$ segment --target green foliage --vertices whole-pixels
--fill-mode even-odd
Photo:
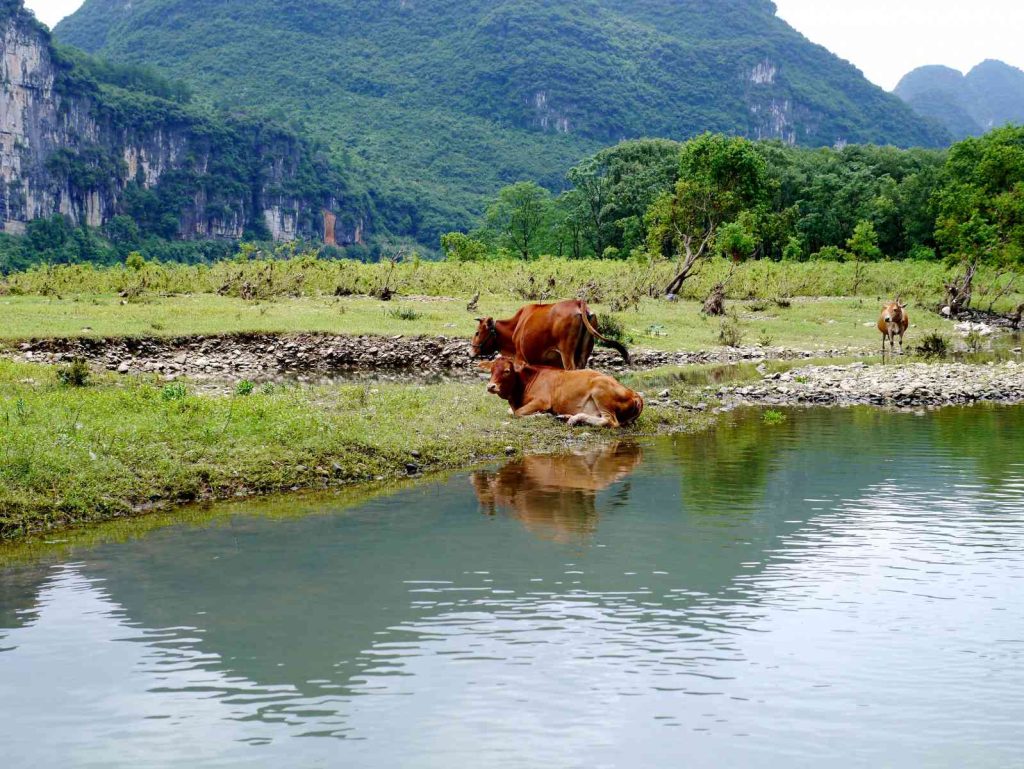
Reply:
[[[180,382],[171,382],[163,387],[160,392],[160,396],[163,401],[169,403],[183,400],[187,397],[188,393],[187,389],[184,383]]]
[[[141,253],[137,251],[132,251],[127,255],[125,264],[128,269],[133,271],[138,272],[145,268],[146,264],[145,259]]]
[[[968,139],[952,147],[945,169],[945,182],[937,196],[938,219],[936,235],[939,243],[951,259],[1001,264],[1024,264],[1024,126],[1010,126],[993,131],[984,137]]]
[[[486,244],[463,233],[453,232],[441,236],[441,245],[443,254],[448,261],[459,262],[480,262],[488,257],[488,248]]]
[[[782,412],[772,409],[767,409],[762,414],[762,420],[765,425],[778,425],[784,423],[786,420],[786,415]]]
[[[719,343],[724,346],[737,348],[742,345],[744,334],[738,319],[734,316],[727,316],[721,323],[719,330]]]
[[[920,343],[917,348],[917,352],[924,357],[929,358],[945,358],[948,354],[950,346],[948,338],[941,334],[934,332],[930,332],[923,336]]]
[[[236,396],[241,397],[246,397],[252,395],[255,389],[255,385],[251,380],[243,379],[237,383],[234,391]]]
[[[856,259],[862,261],[876,261],[882,257],[882,253],[878,246],[878,236],[874,226],[871,222],[866,220],[858,223],[846,244],[849,252]]]
[[[504,248],[525,260],[537,255],[550,232],[553,209],[549,192],[533,182],[521,182],[502,189],[495,200],[487,209],[481,234],[486,238],[490,236],[499,248]]]
[[[416,321],[422,318],[422,313],[410,307],[400,307],[389,312],[388,316],[397,320],[406,321]]]
[[[58,368],[56,373],[58,381],[61,385],[68,387],[84,387],[88,385],[90,380],[91,372],[84,360],[77,359],[65,366]]]
[[[561,190],[565,171],[600,148],[623,137],[663,136],[683,139],[707,130],[750,136],[770,134],[775,105],[790,104],[786,137],[814,146],[831,146],[836,140],[933,146],[947,141],[946,133],[919,119],[895,98],[869,83],[854,67],[814,45],[777,17],[773,4],[764,0],[707,3],[670,1],[553,3],[538,0],[357,3],[346,0],[284,4],[270,0],[223,3],[150,0],[130,14],[108,0],[91,0],[58,27],[60,39],[121,63],[148,64],[183,80],[203,99],[296,121],[331,145],[332,154],[352,157],[369,178],[381,227],[433,246],[445,231],[471,231],[489,199],[512,180],[532,179],[551,191]],[[591,253],[601,254],[608,244],[628,253],[636,244],[612,242],[607,234]],[[758,82],[754,68],[772,61],[771,82]],[[611,211],[603,223],[612,234],[626,216]]]

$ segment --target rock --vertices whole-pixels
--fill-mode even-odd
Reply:
[[[121,373],[123,374],[129,372],[132,364],[128,361],[122,361],[117,368],[117,373]]]
[[[516,448],[512,446],[506,446],[504,449],[504,453],[509,456],[513,456],[516,452]]]
[[[418,459],[421,457],[421,453],[417,450],[413,450],[409,452],[411,457]]]
[[[419,474],[420,468],[417,464],[413,463],[406,463],[405,468],[408,475],[414,475]]]

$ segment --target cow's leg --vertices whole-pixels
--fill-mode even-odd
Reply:
[[[537,400],[528,402],[518,409],[514,410],[514,416],[518,417],[522,417],[545,413],[549,410],[547,406],[540,401]]]
[[[594,427],[604,427],[612,425],[612,421],[606,416],[595,416],[585,413],[581,413],[573,416],[567,422],[568,426],[573,427],[585,424]]]
[[[899,355],[903,355],[904,354],[903,347],[903,334],[902,331],[899,335]]]
[[[558,351],[561,359],[563,369],[568,370],[577,370],[576,355],[576,341],[571,339],[561,341]]]

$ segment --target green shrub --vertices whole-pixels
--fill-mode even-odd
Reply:
[[[245,397],[250,395],[254,392],[255,386],[250,380],[244,379],[236,383],[235,392],[235,396]]]
[[[925,335],[916,349],[919,354],[927,358],[944,358],[948,355],[949,349],[949,340],[944,336],[933,332]]]
[[[722,321],[719,332],[719,342],[724,346],[736,348],[741,346],[743,339],[743,331],[737,318],[733,316],[729,316]]]
[[[80,359],[75,359],[68,365],[57,370],[57,378],[61,385],[68,387],[84,387],[88,385],[90,380],[91,372],[84,360]]]
[[[164,386],[161,391],[161,398],[166,402],[180,401],[187,397],[187,389],[184,383],[178,382],[173,382]]]
[[[424,316],[421,312],[409,307],[400,307],[389,312],[388,316],[396,320],[409,321],[415,321],[420,319]]]

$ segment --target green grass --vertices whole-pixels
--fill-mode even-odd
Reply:
[[[485,392],[483,385],[450,383],[431,385],[360,384],[329,387],[280,387],[243,396],[215,397],[176,391],[169,396],[163,383],[136,377],[97,376],[89,387],[71,388],[59,384],[55,368],[0,360],[0,538],[126,516],[153,506],[299,488],[321,488],[406,475],[409,461],[426,471],[458,467],[505,454],[510,445],[516,452],[563,449],[573,441],[599,439],[593,431],[570,430],[552,418],[510,419],[505,402]],[[627,434],[638,435],[692,428],[701,420],[680,410],[650,408]]]
[[[312,297],[282,298],[258,303],[212,294],[152,298],[123,305],[117,296],[62,298],[31,296],[0,296],[0,340],[52,337],[168,336],[244,332],[321,332],[342,334],[471,336],[475,328],[474,314],[466,310],[464,301],[432,298],[386,302],[366,297]],[[804,349],[873,348],[878,340],[874,324],[882,301],[877,297],[797,299],[786,310],[772,305],[755,313],[748,302],[734,301],[728,305],[738,318],[744,346],[756,346],[762,337],[770,337],[772,345]],[[707,349],[720,346],[721,319],[702,316],[699,302],[642,299],[637,308],[614,313],[631,347],[673,351]],[[912,327],[908,340],[930,333],[952,334],[952,324],[937,314],[911,306]],[[502,317],[511,316],[523,300],[495,296],[482,299],[477,312]],[[604,303],[591,305],[599,315],[612,312]]]

